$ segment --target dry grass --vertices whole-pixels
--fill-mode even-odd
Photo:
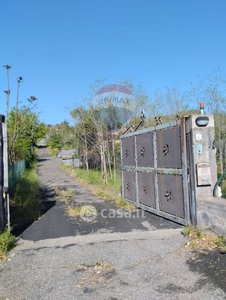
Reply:
[[[206,249],[207,251],[211,251],[217,249],[221,251],[226,251],[226,238],[222,236],[218,236],[211,234],[207,233],[200,229],[193,226],[188,226],[183,228],[182,233],[189,238],[189,241],[184,245],[187,249],[205,253]]]
[[[71,206],[68,206],[66,210],[67,214],[72,218],[74,218],[80,216],[81,210],[84,205],[80,205],[75,207]]]
[[[90,288],[97,288],[97,287],[110,282],[112,278],[116,275],[116,269],[110,263],[106,262],[95,262],[95,264],[82,264],[77,266],[76,271],[80,278],[79,277],[76,281],[76,288],[79,289],[83,289],[83,288],[88,286]]]
[[[79,216],[83,205],[78,205],[76,206],[72,205],[71,201],[74,196],[76,195],[76,191],[72,189],[68,189],[64,190],[58,188],[60,187],[58,187],[55,189],[56,193],[56,198],[60,201],[61,201],[65,202],[66,206],[65,210],[66,210],[67,215],[72,218],[75,218]]]
[[[68,204],[70,199],[76,195],[76,191],[72,189],[60,190],[58,189],[60,188],[56,188],[55,190],[56,194],[56,198],[61,201],[63,201],[67,204]]]

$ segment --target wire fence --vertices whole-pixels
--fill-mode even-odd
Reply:
[[[21,161],[14,163],[11,165],[9,165],[9,192],[13,192],[12,191],[16,184],[19,179],[21,178],[25,171],[25,160],[21,160]]]

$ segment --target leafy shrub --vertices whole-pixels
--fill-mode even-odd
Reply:
[[[0,233],[0,260],[4,260],[5,259],[7,255],[9,250],[13,247],[14,241],[14,237],[11,233],[10,229],[6,229],[1,235]]]

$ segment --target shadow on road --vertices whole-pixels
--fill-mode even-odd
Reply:
[[[40,207],[39,218],[43,217],[43,215],[47,213],[50,209],[56,205],[56,200],[54,200],[55,194],[54,189],[50,187],[48,188],[43,188],[41,191],[41,200]],[[18,224],[12,224],[12,234],[17,237],[20,235],[37,220],[31,220]]]

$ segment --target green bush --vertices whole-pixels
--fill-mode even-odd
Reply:
[[[61,144],[61,140],[62,138],[60,134],[56,132],[53,132],[51,136],[49,141],[49,145],[51,149],[61,149],[62,145]]]
[[[7,256],[8,253],[10,249],[12,249],[14,242],[14,237],[11,233],[10,229],[6,229],[1,235],[0,233],[0,260],[4,260]]]

